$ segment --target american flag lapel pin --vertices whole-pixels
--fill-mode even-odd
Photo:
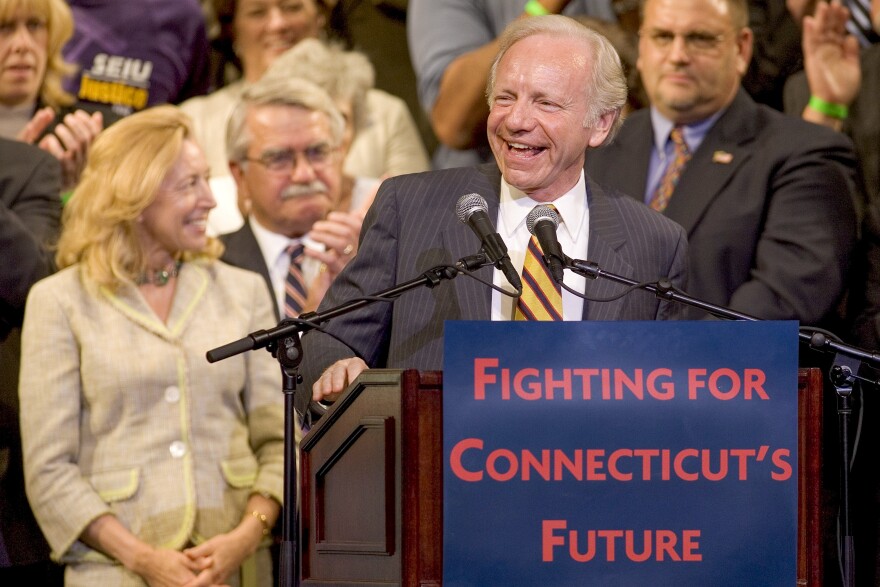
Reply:
[[[719,150],[714,151],[712,159],[714,163],[727,164],[731,163],[733,159],[733,156],[730,152]]]

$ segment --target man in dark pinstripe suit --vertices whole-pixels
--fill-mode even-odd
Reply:
[[[586,150],[609,140],[618,127],[627,90],[619,60],[607,40],[564,16],[519,19],[504,32],[488,84],[489,105],[488,136],[497,164],[402,176],[384,182],[365,221],[358,255],[337,278],[320,307],[326,309],[353,298],[382,290],[414,277],[437,264],[449,264],[480,250],[480,240],[455,217],[455,203],[462,194],[479,193],[485,198],[500,235],[507,242],[514,267],[521,267],[529,237],[524,218],[535,205],[552,202],[563,218],[557,235],[568,256],[592,260],[605,270],[645,282],[668,276],[677,287],[685,287],[687,244],[682,228],[627,196],[601,187],[583,175]],[[380,302],[329,322],[324,332],[313,331],[304,336],[304,382],[312,387],[314,400],[331,399],[367,367],[441,369],[444,320],[511,320],[513,304],[475,280],[463,278],[406,293],[393,304]],[[585,301],[563,291],[563,317],[567,320],[646,320],[675,318],[678,310],[669,302],[639,290],[612,302]],[[565,283],[592,298],[605,298],[620,292],[622,286],[601,280],[588,283],[576,275],[566,274]],[[477,274],[502,286],[505,282],[500,271],[484,268]]]

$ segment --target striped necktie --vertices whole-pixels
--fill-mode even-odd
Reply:
[[[865,48],[879,41],[880,37],[874,29],[871,20],[871,0],[847,0],[843,3],[850,9],[850,18],[846,24],[847,31],[854,35],[858,41],[860,47]]]
[[[681,126],[675,126],[670,133],[670,139],[673,143],[674,147],[673,157],[654,193],[648,204],[654,209],[661,212],[665,210],[686,164],[691,157],[691,153],[684,139]]]
[[[301,244],[292,244],[287,247],[286,252],[290,259],[289,268],[285,285],[285,302],[284,313],[286,317],[294,318],[299,316],[305,304],[307,297],[307,288],[306,288],[301,265],[304,258],[304,246]]]
[[[553,280],[548,268],[542,259],[543,255],[537,237],[532,236],[527,248],[522,273],[523,292],[518,299],[514,315],[515,320],[561,321],[563,317],[561,286]]]

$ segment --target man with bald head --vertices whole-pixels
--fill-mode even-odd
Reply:
[[[766,319],[793,319],[816,325],[832,314],[841,296],[856,229],[853,201],[855,163],[851,145],[843,136],[756,104],[740,86],[752,53],[753,34],[747,26],[747,0],[643,0],[638,66],[651,107],[635,113],[625,122],[615,143],[592,153],[586,162],[586,173],[635,197],[682,225],[688,234],[690,295]],[[704,318],[703,312],[688,310],[688,318]]]
[[[496,163],[396,177],[384,182],[364,223],[359,252],[332,285],[319,310],[408,281],[436,265],[453,263],[480,250],[480,239],[455,216],[456,201],[464,194],[480,194],[487,202],[488,216],[507,245],[513,267],[519,272],[525,263],[530,237],[525,218],[536,205],[552,203],[562,219],[557,234],[562,248],[571,258],[595,260],[602,268],[639,281],[653,281],[668,276],[677,287],[685,284],[686,239],[678,226],[621,193],[601,187],[583,173],[584,159],[615,134],[628,92],[619,59],[608,40],[565,16],[543,16],[519,20],[505,30],[489,79],[487,135]],[[517,303],[473,279],[462,278],[406,293],[393,303],[379,303],[330,321],[324,330],[305,334],[303,374],[315,400],[332,399],[368,367],[440,369],[443,363],[443,325],[445,320],[513,320]],[[565,320],[649,320],[675,317],[678,308],[645,292],[635,292],[612,302],[588,301],[562,290],[559,317]],[[596,299],[621,293],[621,287],[602,280],[587,282],[581,277],[567,272],[563,280],[568,287]],[[501,271],[486,266],[475,273],[484,280],[511,289]]]

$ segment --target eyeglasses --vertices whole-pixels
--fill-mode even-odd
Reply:
[[[681,37],[684,42],[685,48],[688,53],[710,53],[717,49],[725,37],[725,33],[715,34],[701,31],[697,31],[681,34],[677,34],[670,31],[662,30],[654,30],[650,31],[640,31],[640,36],[646,37],[655,47],[661,50],[670,50],[677,36]]]
[[[319,168],[328,165],[337,149],[326,143],[311,146],[301,151],[289,149],[270,150],[263,153],[257,158],[246,158],[247,161],[255,162],[260,164],[270,171],[280,173],[284,172],[288,173],[297,167],[298,160],[302,155],[312,168]]]

